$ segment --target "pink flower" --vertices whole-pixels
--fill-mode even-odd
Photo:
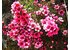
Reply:
[[[30,47],[30,43],[28,42],[29,43],[25,43],[23,48],[29,48]]]
[[[46,24],[46,21],[42,19],[40,20],[42,24],[42,26]]]
[[[50,48],[53,48],[53,46],[50,46]]]
[[[37,32],[33,34],[33,38],[38,38],[40,41],[40,38],[43,33],[44,32]]]
[[[35,31],[39,31],[38,32],[42,29],[41,28],[39,24],[38,22],[35,27]]]
[[[62,4],[63,7],[66,8],[67,8],[66,4]]]
[[[52,42],[53,43],[54,43],[53,39]]]
[[[45,11],[49,9],[48,6],[44,5],[43,8],[44,12]]]
[[[42,7],[42,4],[38,3],[38,6],[41,7]]]
[[[20,40],[24,41],[25,37],[23,34],[21,35],[19,35],[17,41],[21,41]]]
[[[67,30],[63,30],[62,34],[63,32],[63,35],[67,35],[68,31]]]
[[[54,6],[54,7],[57,11],[60,7],[58,4]]]
[[[49,10],[46,10],[42,12],[46,17],[49,13]]]
[[[58,16],[54,15],[56,14],[51,14],[52,18],[56,20],[58,19]]]
[[[64,21],[62,17],[60,17],[55,21],[58,22],[60,24],[62,24]]]
[[[64,45],[68,44],[66,43],[68,42],[64,42]]]
[[[32,29],[34,29],[36,25],[36,23],[34,22],[29,22],[29,23],[28,27]]]
[[[48,15],[50,11],[47,9],[49,9],[48,6],[44,5],[42,9],[43,9],[42,13],[46,16]]]
[[[33,36],[31,34],[34,32],[30,31],[25,30],[24,34],[23,32],[24,36],[31,38]]]
[[[65,12],[64,10],[59,10],[58,13],[59,15],[63,16]]]
[[[40,15],[41,13],[40,9],[39,11],[36,11],[36,15]]]
[[[24,44],[23,41],[19,41],[21,42],[18,42],[18,46],[21,48],[24,48]]]
[[[40,33],[39,32],[35,32],[37,33],[34,33],[33,37],[35,38],[39,38],[40,37]]]
[[[38,49],[39,48],[43,46],[42,42],[43,44],[42,40],[41,42],[35,42],[35,46],[34,47]]]
[[[56,28],[56,30],[53,30],[51,33],[50,31],[45,35],[49,35],[47,36],[50,37],[54,35],[57,35],[59,30],[59,28]]]

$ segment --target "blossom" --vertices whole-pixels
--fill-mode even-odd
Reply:
[[[42,29],[41,28],[39,24],[38,22],[35,27],[35,31],[39,31],[38,32]]]
[[[43,46],[43,42],[41,38],[36,38],[38,39],[35,39],[34,43],[34,47],[38,49],[39,48]]]
[[[64,10],[59,10],[58,13],[59,15],[63,16],[65,12]]]
[[[67,42],[65,40],[64,44],[67,45]]]
[[[48,15],[50,11],[49,10],[48,6],[45,5],[41,8],[43,9],[42,13],[46,16]]]
[[[40,15],[41,13],[41,11],[39,9],[37,12],[36,10],[36,15]]]
[[[54,14],[49,15],[56,21],[57,19],[58,21],[58,16]]]
[[[34,47],[38,49],[39,48],[43,45],[42,42],[36,42]]]
[[[67,30],[63,30],[62,34],[63,32],[63,35],[67,35],[68,31]]]
[[[46,10],[42,12],[46,17],[49,13],[49,10]]]
[[[19,35],[17,40],[20,41],[20,40],[24,41],[25,37],[23,33],[22,35]]]
[[[33,37],[36,38],[42,37],[41,36],[41,32],[37,32],[35,33],[34,33]]]
[[[58,4],[54,6],[54,7],[57,11],[60,7]]]
[[[53,46],[50,46],[50,48],[53,48]]]
[[[63,7],[66,8],[67,8],[66,4],[62,4]]]
[[[42,7],[42,4],[38,3],[38,6],[41,7]]]
[[[22,47],[23,49],[24,45],[23,41],[19,41],[21,42],[18,42],[18,47],[19,45],[21,49]]]
[[[53,39],[51,42],[54,43]]]
[[[34,29],[36,25],[36,24],[32,18],[29,18],[29,21],[27,26],[31,29]]]
[[[49,9],[48,6],[44,5],[43,8],[44,11]]]
[[[60,24],[62,24],[64,21],[62,17],[60,17],[55,21],[58,22]]]

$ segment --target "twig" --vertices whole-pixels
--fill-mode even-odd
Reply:
[[[68,16],[67,9],[67,7],[65,7],[66,11],[66,15]],[[66,4],[65,0],[64,1],[65,6]]]

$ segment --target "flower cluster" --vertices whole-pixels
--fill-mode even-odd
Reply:
[[[7,36],[8,36],[14,40],[16,40],[18,42],[18,46],[21,48],[29,48],[30,47],[32,42],[35,44],[32,44],[36,47],[34,48],[40,48],[43,44],[43,42],[40,37],[42,35],[41,31],[40,33],[41,28],[39,24],[39,23],[34,22],[33,18],[32,20],[30,13],[29,15],[25,9],[22,9],[22,5],[17,1],[13,3],[11,7],[12,8],[11,11],[14,16],[12,21],[11,22],[10,24],[9,22],[7,29],[8,27],[8,31],[4,31],[2,32],[7,34]],[[34,30],[37,31],[35,34]],[[5,26],[4,28],[6,28]],[[32,39],[33,37],[33,41]]]
[[[55,36],[53,35],[58,35],[59,31],[58,23],[62,24],[62,22],[64,22],[63,18],[61,17],[59,17],[60,15],[63,16],[65,12],[58,4],[56,5],[54,5],[54,10],[55,8],[56,12],[58,12],[59,15],[59,16],[51,12],[49,9],[50,8],[46,5],[39,4],[38,1],[39,3],[39,0],[34,0],[34,4],[35,4],[38,3],[38,4],[38,6],[40,6],[40,10],[32,12],[37,16],[42,16],[41,19],[43,16],[43,20],[42,18],[38,24],[37,20],[35,23],[35,21],[32,17],[31,15],[32,15],[31,11],[29,14],[26,9],[24,9],[23,5],[22,5],[17,1],[14,2],[11,6],[11,12],[13,15],[13,20],[7,25],[9,26],[4,26],[3,29],[3,33],[8,36],[12,39],[16,41],[17,41],[18,44],[17,45],[21,48],[28,48],[32,46],[34,46],[34,48],[42,50],[46,50],[47,49],[46,46],[43,45],[45,44],[46,45],[47,44],[43,42],[45,42],[45,40],[41,38],[43,37],[47,38],[45,37],[50,37],[48,38]],[[67,30],[64,30],[63,33],[63,35],[66,35],[67,34]],[[53,48],[53,46],[52,45],[47,45],[51,47],[49,48]],[[40,1],[45,1],[46,0],[42,0]],[[54,41],[51,42],[54,43]],[[45,35],[46,32],[46,36]]]
[[[35,21],[31,18],[29,18],[29,21],[27,26],[29,29],[27,30],[36,29],[34,30],[39,32],[41,29],[40,25],[38,24],[40,23],[33,22]]]
[[[36,32],[33,36],[34,40],[34,44],[33,42],[35,48],[39,48],[43,46],[43,42],[41,38],[41,35],[44,33],[40,32]]]
[[[64,21],[62,17],[59,17],[54,14],[49,15],[56,21],[54,22],[59,22],[57,23],[62,24]]]
[[[51,17],[47,16],[49,17],[45,17],[47,18],[41,20],[42,25],[44,30],[46,30],[44,31],[48,33],[46,35],[50,36],[48,37],[55,35],[57,35],[59,30],[58,25],[54,22],[55,20]]]
[[[65,11],[62,9],[64,5],[60,6],[57,4],[58,5],[54,5],[54,9],[57,10],[58,14],[62,16],[65,14]]]
[[[14,14],[15,13],[20,13],[20,12],[23,7],[23,5],[22,5],[17,1],[15,2],[11,5],[12,10],[11,8],[11,12]]]
[[[49,10],[48,6],[46,5],[45,5],[41,8],[39,8],[41,9],[35,12],[37,14],[35,15],[39,15],[43,14],[44,16],[48,16],[50,11]]]

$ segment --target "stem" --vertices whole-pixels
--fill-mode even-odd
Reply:
[[[67,10],[67,6],[65,9],[66,9],[66,15],[68,16]],[[66,4],[65,0],[64,1],[65,6]]]

